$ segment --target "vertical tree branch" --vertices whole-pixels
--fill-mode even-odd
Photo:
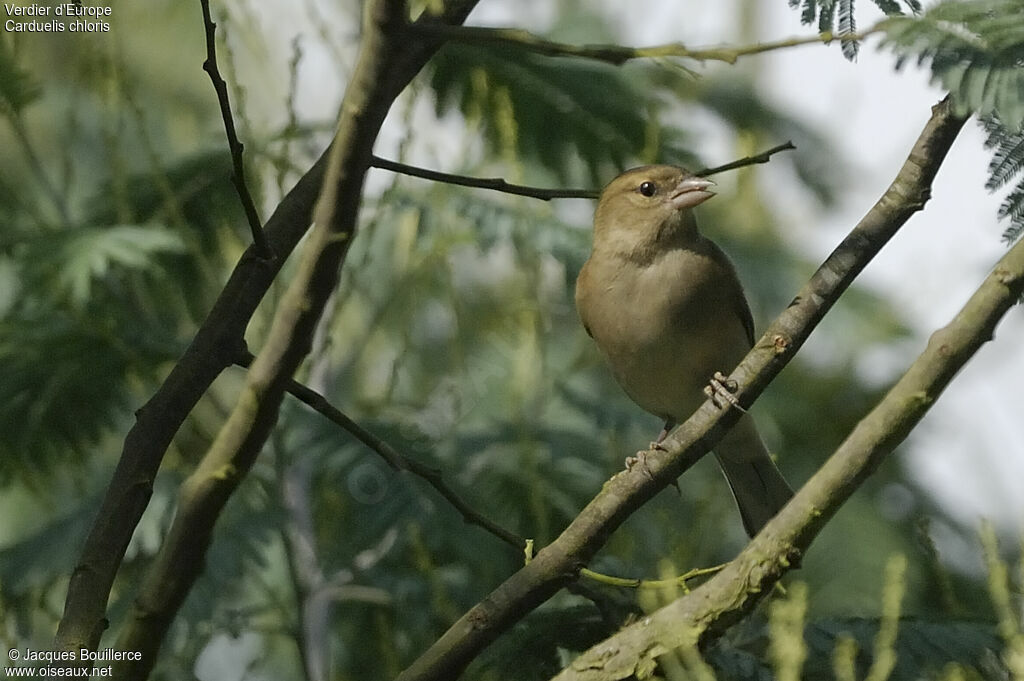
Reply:
[[[136,412],[136,422],[125,437],[121,456],[70,581],[63,614],[54,643],[55,649],[66,651],[95,650],[106,627],[105,608],[116,575],[132,535],[151,497],[153,481],[168,445],[188,414],[223,369],[233,364],[244,347],[243,334],[251,316],[282,265],[309,226],[313,206],[323,182],[329,150],[325,152],[280,203],[265,225],[265,234],[275,258],[269,261],[259,258],[253,245],[241,258],[209,314],[186,351],[151,399]],[[381,120],[395,98],[439,47],[441,40],[405,41],[399,54],[394,56],[393,68],[376,84],[369,107]],[[447,0],[440,14],[421,17],[418,21],[444,23],[462,23],[479,0]],[[369,147],[370,139],[353,139],[349,143]]]
[[[337,280],[339,269],[355,236],[363,184],[373,144],[388,108],[374,105],[378,84],[390,69],[407,21],[405,0],[372,0],[366,6],[360,55],[341,104],[338,127],[329,157],[314,223],[295,276],[278,306],[264,347],[252,364],[234,410],[197,467],[180,487],[176,515],[161,547],[147,573],[118,642],[118,649],[141,652],[141,659],[115,664],[115,674],[127,679],[144,679],[152,668],[167,629],[202,569],[214,526],[221,510],[255,461],[276,422],[285,390],[297,367],[309,352],[314,331]]]

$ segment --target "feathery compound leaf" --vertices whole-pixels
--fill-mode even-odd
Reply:
[[[1016,242],[1024,233],[1024,181],[1014,188],[1001,205],[998,213],[999,217],[1004,219],[1009,218],[1011,222],[1002,235],[1003,240],[1011,244]]]
[[[38,308],[0,320],[0,366],[4,366],[4,380],[0,382],[0,450],[0,485],[15,476],[29,479],[42,477],[54,467],[69,461],[85,461],[103,434],[126,408],[131,361],[128,348],[97,320],[66,315],[51,309]]]
[[[1021,176],[1020,182],[1005,198],[998,211],[998,218],[1009,220],[1010,224],[1003,233],[1003,240],[1010,244],[1016,242],[1024,232],[1024,177],[1021,177],[1024,170],[1024,126],[1019,127],[1014,131],[1008,130],[994,115],[981,119],[981,125],[986,133],[985,148],[994,150],[992,160],[989,165],[990,177],[985,186],[990,191],[995,191]]]
[[[105,278],[113,270],[148,270],[154,263],[154,258],[159,255],[181,253],[186,249],[179,235],[163,228],[127,225],[108,227],[80,228],[39,239],[32,249],[47,249],[50,253],[51,270],[60,294],[77,307],[82,307],[90,300],[94,281]]]
[[[0,113],[18,113],[39,96],[41,89],[26,70],[22,69],[16,62],[5,41],[0,41]]]
[[[502,153],[504,144],[513,144],[521,157],[536,159],[555,172],[564,173],[569,159],[577,153],[594,174],[604,162],[621,166],[623,159],[636,155],[644,148],[647,125],[644,114],[647,108],[644,93],[622,70],[581,60],[551,59],[513,48],[450,44],[439,51],[433,62],[432,85],[437,94],[437,108],[441,112],[454,101],[467,116],[483,123],[490,142]]]
[[[998,120],[992,117],[987,117],[981,120],[981,124],[987,135],[984,145],[986,149],[994,149],[993,158],[989,165],[990,180],[985,184],[987,189],[994,191],[1005,185],[1024,168],[1024,128],[1020,129],[1014,133],[1009,132]]]
[[[834,28],[837,6],[834,0],[824,0],[821,4],[818,19],[818,30],[821,32],[830,32]],[[808,8],[805,7],[804,15],[801,20],[809,23],[814,20],[813,14],[808,15]]]
[[[873,0],[874,4],[888,16],[902,15],[903,11],[895,0]]]
[[[794,9],[801,8],[801,24],[812,24],[817,20],[818,30],[823,33],[835,31],[836,26],[836,15],[839,19],[838,37],[849,36],[856,32],[855,7],[855,0],[806,0],[801,4],[800,0],[789,0],[789,6]],[[896,0],[873,0],[874,4],[888,16],[899,16],[905,14]],[[840,45],[844,56],[851,61],[855,60],[859,52],[860,40],[841,40]],[[903,4],[915,15],[921,11],[920,0],[903,0]]]
[[[882,24],[885,35],[883,45],[890,47],[898,55],[897,69],[909,59],[916,58],[918,63],[930,62],[934,80],[941,82],[952,95],[959,111],[963,113],[973,111],[982,116],[994,114],[1010,129],[1017,129],[1024,121],[1024,18],[1019,0],[948,0],[931,8],[919,17],[895,17]]]
[[[842,40],[842,36],[850,36],[856,32],[856,21],[853,13],[854,9],[853,4],[853,0],[839,0],[839,35],[841,39],[841,47],[844,57],[851,61],[855,60],[859,52],[859,41],[855,40]]]

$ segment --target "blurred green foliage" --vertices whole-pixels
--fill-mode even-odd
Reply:
[[[0,640],[10,647],[47,648],[60,613],[66,583],[131,419],[193,335],[247,241],[212,92],[201,70],[199,7],[153,1],[134,31],[109,52],[70,41],[26,41],[0,35],[0,92],[5,126],[0,134],[0,485]],[[628,455],[651,440],[660,424],[634,406],[617,388],[576,319],[571,288],[589,249],[588,216],[565,207],[391,176],[371,192],[331,310],[300,378],[403,453],[438,467],[476,509],[541,545],[553,539]],[[296,402],[288,402],[267,449],[221,518],[203,575],[179,615],[155,673],[161,679],[215,678],[216,661],[282,679],[301,679],[306,656],[326,651],[338,679],[391,677],[522,562],[521,555],[469,524],[421,481],[394,472],[349,436]],[[440,117],[460,116],[473,139],[444,143],[467,175],[498,171],[529,183],[606,180],[624,166],[656,160],[696,165],[729,159],[703,159],[694,121],[712,122],[743,154],[793,138],[800,151],[772,162],[826,208],[843,181],[841,164],[821,133],[777,109],[741,74],[699,81],[657,64],[615,68],[480,47],[445,47],[411,91],[400,121],[411,154],[436,123],[413,118],[421,100]],[[950,572],[920,529],[930,517],[955,528],[891,459],[855,495],[817,540],[798,575],[810,586],[809,678],[824,678],[837,635],[845,631],[869,651],[884,564],[894,551],[909,558],[904,624],[895,679],[934,674],[946,659],[977,667],[980,676],[998,676],[986,597],[977,576]],[[852,290],[816,334],[828,356],[793,362],[753,410],[787,477],[797,485],[808,478],[885,390],[859,376],[858,357],[899,344],[906,336],[897,314],[869,292]],[[678,571],[727,561],[746,541],[724,481],[708,459],[628,520],[590,567],[620,576],[653,577],[668,563]],[[759,181],[763,168],[739,170],[738,189],[701,208],[703,228],[734,258],[761,324],[784,306],[815,265],[793,251]],[[533,612],[475,663],[469,678],[545,678],[636,610],[636,594],[583,585]],[[170,451],[110,599],[111,641],[173,514],[176,488],[208,446],[233,402],[242,373],[228,370],[184,425]],[[250,184],[270,207],[323,143],[324,121],[304,118],[288,107],[251,118],[289,123],[248,128]],[[721,679],[768,678],[764,624],[756,615],[707,653]],[[615,34],[596,11],[573,4],[557,19],[555,33],[586,25],[604,40]],[[261,43],[244,4],[229,12],[229,45]],[[278,288],[252,322],[247,341],[257,352]],[[311,621],[326,628],[328,645],[313,647]],[[153,57],[173,53],[190,75]],[[88,56],[79,62],[61,57],[64,49]],[[243,104],[235,113],[244,122],[254,113]],[[116,13],[129,13],[131,3],[112,2]]]

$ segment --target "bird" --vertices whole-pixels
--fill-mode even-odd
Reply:
[[[592,251],[576,279],[575,305],[586,332],[592,337],[620,386],[637,405],[666,423],[655,447],[673,426],[689,417],[704,401],[709,380],[726,378],[719,371],[733,369],[754,345],[753,318],[736,271],[722,249],[699,232],[693,209],[715,195],[712,182],[674,165],[652,165],[634,168],[617,176],[602,190],[594,216]],[[747,534],[752,538],[794,494],[765,447],[751,415],[744,413],[713,450],[731,489]]]

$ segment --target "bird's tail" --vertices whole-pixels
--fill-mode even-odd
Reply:
[[[763,444],[750,416],[743,416],[716,447],[715,453],[732,491],[740,512],[744,526],[749,536],[753,537],[793,496],[793,492],[772,460]]]

